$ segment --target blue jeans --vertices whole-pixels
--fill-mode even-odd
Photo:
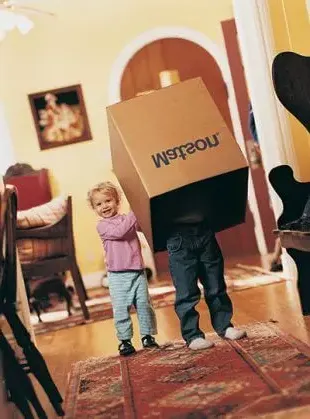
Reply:
[[[232,303],[226,291],[226,286],[224,278],[224,263],[222,254],[213,232],[208,227],[205,222],[195,224],[183,224],[175,227],[167,241],[167,247],[169,258],[169,265],[172,278],[176,291],[175,310],[180,320],[182,335],[187,344],[198,337],[204,337],[204,333],[199,329],[199,313],[194,309],[200,300],[201,294],[198,284],[198,277],[204,289],[204,298],[209,309],[212,325],[215,331],[222,337],[225,333],[226,329],[232,325],[231,320],[233,313]]]

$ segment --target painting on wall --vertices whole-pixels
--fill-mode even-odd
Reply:
[[[38,137],[40,149],[43,150],[75,143],[92,140],[92,136],[86,111],[81,85],[70,86],[32,94],[28,95]]]

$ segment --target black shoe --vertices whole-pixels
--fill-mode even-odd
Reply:
[[[144,348],[159,348],[159,345],[156,343],[155,338],[150,335],[145,335],[141,340]]]
[[[301,219],[297,219],[297,220],[292,221],[281,226],[280,229],[281,230],[299,230],[301,229],[301,225],[302,221]]]
[[[119,353],[122,356],[127,356],[136,352],[136,351],[130,340],[122,340],[118,347]]]

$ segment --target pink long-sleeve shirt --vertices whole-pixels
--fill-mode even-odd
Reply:
[[[137,221],[133,212],[130,212],[126,215],[120,215],[118,214],[112,217],[100,220],[97,225],[97,230],[101,238],[105,250],[107,267],[108,271],[115,271],[138,270],[144,269],[144,265],[141,252],[141,247],[137,232]]]

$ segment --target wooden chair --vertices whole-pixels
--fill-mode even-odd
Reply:
[[[22,268],[27,287],[33,276],[46,276],[46,282],[50,279],[50,275],[57,275],[61,279],[62,275],[61,273],[67,270],[71,271],[73,279],[85,319],[90,317],[84,300],[88,298],[76,260],[72,224],[72,201],[70,196],[68,203],[68,211],[67,216],[62,219],[60,223],[43,228],[38,229],[18,230],[18,238],[31,238],[45,240],[43,239],[60,238],[66,240],[67,253],[63,256],[29,264],[22,264]],[[48,170],[44,168],[39,170],[34,170],[29,164],[21,163],[17,163],[8,168],[4,177],[5,184],[10,184],[15,186],[17,190],[18,200],[18,210],[24,210],[47,203],[52,199],[51,189],[49,181]],[[58,269],[61,267],[66,267],[66,269]]]
[[[61,272],[70,271],[81,306],[83,313],[85,319],[89,319],[89,312],[85,302],[88,298],[80,271],[76,260],[74,240],[72,218],[72,199],[69,195],[67,202],[67,212],[60,221],[50,225],[42,227],[25,229],[16,229],[17,240],[22,239],[37,239],[41,240],[52,239],[62,239],[65,243],[65,254],[31,262],[22,263],[22,270],[25,278],[29,278],[41,276],[47,277],[56,273]]]
[[[0,314],[4,315],[11,329],[18,346],[22,349],[25,359],[19,360],[6,337],[0,329],[0,351],[3,358],[4,366],[4,377],[9,400],[15,403],[18,408],[25,418],[30,419],[34,418],[30,405],[32,406],[39,418],[48,419],[36,394],[33,386],[28,376],[31,372],[34,375],[45,391],[58,416],[63,416],[64,412],[62,408],[62,398],[50,375],[43,357],[32,341],[27,329],[21,321],[16,311],[17,278],[16,247],[16,224],[17,202],[16,191],[13,189],[6,188],[4,193],[0,193],[0,308]]]

